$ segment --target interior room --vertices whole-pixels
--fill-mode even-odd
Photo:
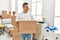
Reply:
[[[24,33],[25,34],[30,34],[31,38],[31,40],[60,40],[60,7],[59,3],[60,5],[60,0],[0,0],[0,40],[29,40],[28,37],[24,38],[24,39],[20,37],[23,37],[19,35],[22,34]],[[32,20],[28,19],[28,20],[25,19],[24,21],[23,19],[26,18],[26,16],[24,16],[25,14],[22,15],[22,19],[21,17],[22,20],[19,19],[20,17],[20,15],[18,19],[20,20],[21,21],[16,21],[16,19],[18,16],[16,16],[22,12],[25,12],[23,10],[25,9],[23,8],[27,5],[29,10],[28,9],[28,13],[32,14],[30,16],[33,16],[34,17],[30,19],[34,19]],[[29,14],[28,16],[27,19],[29,17]],[[25,5],[22,4],[25,3]],[[28,3],[28,5],[26,4]]]

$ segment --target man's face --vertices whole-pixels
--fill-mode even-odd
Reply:
[[[28,5],[24,5],[23,9],[25,11],[23,12],[28,12],[29,8]]]

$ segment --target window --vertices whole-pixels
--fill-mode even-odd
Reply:
[[[34,15],[34,19],[38,21],[42,21],[42,6],[43,0],[32,0],[32,14]]]
[[[37,15],[42,15],[42,2],[38,2],[40,3],[37,3]]]
[[[60,17],[55,17],[54,24],[54,25],[59,28],[57,29],[60,29]]]
[[[22,0],[17,0],[19,1],[13,0],[11,0],[11,11],[14,12],[12,11],[17,11],[19,14],[22,10],[22,5],[24,1]],[[14,7],[19,7],[17,8]],[[17,2],[18,2],[18,3],[17,4]]]
[[[60,30],[60,7],[59,3],[60,5],[60,0],[56,0],[55,7],[55,14],[54,25],[58,27]]]
[[[42,20],[42,6],[43,0],[32,0],[32,15],[33,15],[35,20],[43,21]],[[24,0],[18,0],[18,5],[17,3],[18,7],[18,9],[17,10],[19,14],[22,10],[22,5],[24,2]],[[16,7],[15,3],[16,4],[15,0],[12,0],[12,11],[15,11],[15,5]]]

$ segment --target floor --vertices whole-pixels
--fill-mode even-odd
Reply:
[[[10,37],[8,33],[4,32],[4,34],[0,35],[0,40],[13,40],[12,37]],[[56,40],[60,40],[60,34],[56,35],[58,36],[58,39]]]
[[[12,40],[12,37],[8,36],[10,35],[5,32],[4,34],[0,35],[0,40]]]

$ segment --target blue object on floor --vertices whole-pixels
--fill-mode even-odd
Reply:
[[[45,27],[45,29],[47,29],[51,31],[59,30],[56,28],[58,27],[51,26],[53,27]]]

